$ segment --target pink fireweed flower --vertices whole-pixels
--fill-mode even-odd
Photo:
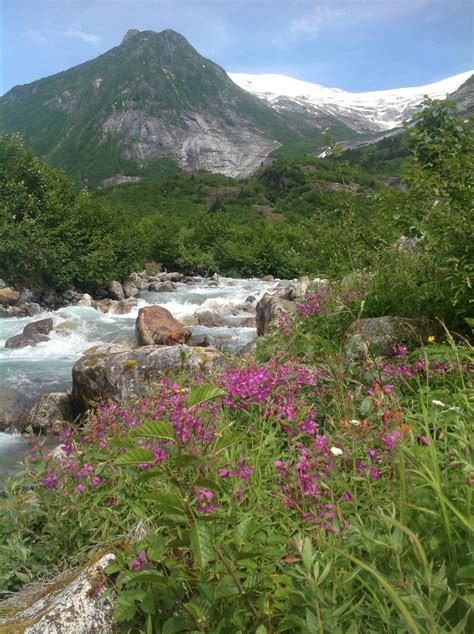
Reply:
[[[345,491],[343,495],[345,501],[352,501],[353,498],[352,497],[351,493],[349,491]]]
[[[228,476],[230,472],[229,473],[229,469],[225,468],[223,468],[219,470],[218,475],[219,477],[223,478]]]
[[[92,476],[90,479],[91,483],[95,486],[97,486],[100,484],[101,480],[99,476]]]
[[[418,439],[421,444],[425,446],[429,446],[430,444],[430,442],[427,437],[423,436],[419,436]]]
[[[56,474],[52,471],[51,467],[47,467],[47,475],[44,477],[43,482],[45,488],[49,489],[53,489],[57,490],[59,485],[58,478]]]
[[[78,493],[84,493],[85,489],[83,485],[82,484],[78,484],[75,488],[74,491]]]
[[[194,487],[194,490],[198,504],[197,511],[203,513],[211,513],[218,509],[220,505],[214,502],[215,495],[210,489],[202,487]]]
[[[135,572],[137,572],[145,570],[149,567],[149,563],[147,561],[147,554],[145,550],[141,550],[136,559],[132,560],[130,563],[131,569]]]

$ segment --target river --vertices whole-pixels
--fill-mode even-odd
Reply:
[[[243,318],[251,317],[250,313],[242,313],[237,310],[250,294],[258,300],[264,292],[272,291],[278,282],[266,282],[261,280],[220,278],[219,287],[209,288],[207,279],[200,279],[196,285],[177,283],[175,292],[155,292],[142,291],[138,300],[138,306],[130,313],[123,315],[99,312],[93,308],[78,306],[65,307],[55,311],[46,311],[33,317],[21,318],[0,318],[0,386],[11,388],[18,392],[30,402],[43,393],[65,390],[71,388],[71,370],[74,363],[92,346],[135,339],[135,321],[140,307],[157,304],[165,307],[178,319],[189,317],[199,308],[229,312],[232,308],[235,315],[230,318],[236,325],[231,327],[208,328],[204,326],[188,326],[194,334],[209,334],[212,343],[218,341],[232,351],[237,351],[256,336],[256,329],[237,325]],[[33,347],[14,349],[5,348],[6,339],[21,332],[26,324],[47,317],[53,318],[54,330],[49,334],[50,340]],[[0,433],[0,482],[17,468],[18,461],[27,451],[28,445],[24,438],[18,435]]]

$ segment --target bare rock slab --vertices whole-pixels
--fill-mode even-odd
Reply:
[[[10,614],[5,618],[0,617],[0,632],[10,633],[23,632],[27,634],[113,634],[113,600],[110,596],[104,597],[100,590],[103,586],[103,570],[115,560],[114,554],[107,554],[96,562],[85,567],[62,575],[53,581],[46,584],[36,592],[21,593],[12,600],[4,602],[0,607],[5,607]]]

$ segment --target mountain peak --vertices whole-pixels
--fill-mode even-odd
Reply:
[[[121,44],[123,44],[129,40],[132,37],[141,32],[140,31],[139,29],[129,29],[124,36],[122,40]]]

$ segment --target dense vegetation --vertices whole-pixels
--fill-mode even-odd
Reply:
[[[115,617],[127,632],[370,632],[471,632],[469,606],[472,578],[472,455],[472,347],[456,343],[446,332],[439,342],[428,331],[417,347],[396,346],[392,358],[381,358],[374,347],[362,360],[350,355],[351,340],[342,355],[341,343],[346,324],[363,310],[363,296],[357,288],[341,290],[335,285],[313,293],[300,304],[297,316],[280,324],[281,330],[259,346],[259,357],[268,363],[249,362],[233,366],[207,380],[181,374],[164,379],[148,394],[127,405],[104,404],[90,415],[84,427],[63,430],[63,459],[49,458],[37,447],[25,472],[10,488],[8,500],[0,506],[0,516],[7,539],[0,549],[0,581],[12,589],[57,565],[67,554],[69,565],[83,561],[97,552],[116,551],[118,561],[110,566],[99,590],[114,589],[118,594]],[[31,503],[29,487],[35,488],[35,504]]]
[[[22,145],[18,138],[0,133],[0,275],[10,282],[39,287],[50,286],[61,289],[75,287],[87,290],[95,290],[116,277],[122,277],[141,264],[139,233],[132,227],[128,227],[124,218],[106,202],[92,198],[86,191],[76,194],[73,183],[60,172],[46,165]]]

